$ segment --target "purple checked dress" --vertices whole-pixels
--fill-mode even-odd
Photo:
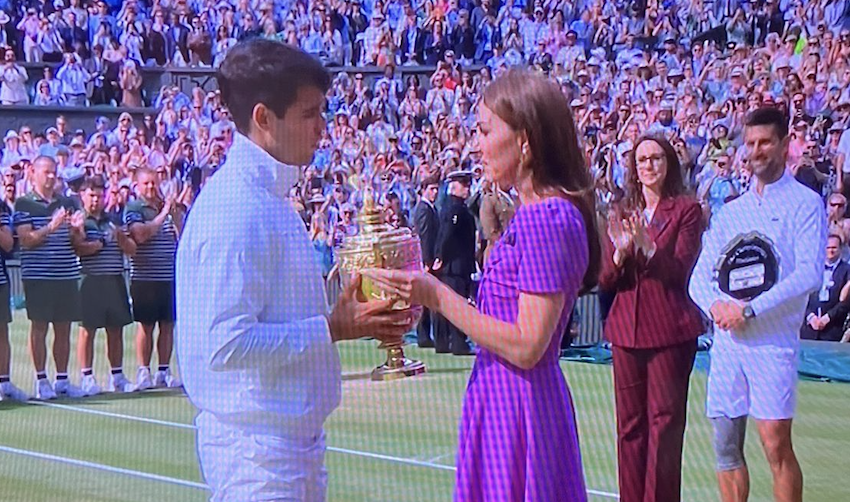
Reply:
[[[588,263],[586,231],[580,211],[569,201],[559,198],[549,198],[535,204],[521,207],[491,253],[478,294],[478,305],[481,312],[512,324],[517,320],[519,293],[565,293],[566,303],[545,355],[533,369],[523,370],[483,348],[479,348],[465,396],[460,427],[455,502],[579,502],[587,500],[572,398],[558,361],[561,338],[565,329]]]

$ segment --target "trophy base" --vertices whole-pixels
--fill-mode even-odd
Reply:
[[[425,365],[420,361],[413,360],[406,357],[401,347],[388,348],[388,355],[387,360],[383,365],[379,366],[372,371],[371,376],[371,381],[389,381],[401,379],[421,374],[426,371]]]

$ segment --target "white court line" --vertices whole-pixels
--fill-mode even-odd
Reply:
[[[208,486],[204,484],[185,480],[127,469],[74,459],[25,450],[0,445],[0,452],[5,452],[39,459],[52,461],[76,466],[83,467],[150,480],[158,481],[186,487],[199,489],[208,490]]]
[[[453,453],[447,453],[445,454],[439,455],[426,460],[427,462],[431,462],[432,463],[449,457],[455,454]]]
[[[95,415],[134,421],[170,427],[189,429],[193,430],[197,428],[190,424],[179,423],[134,416],[119,414],[92,409],[72,406],[54,403],[35,401],[28,401],[28,404],[73,411]]]
[[[79,407],[54,403],[34,401],[29,401],[28,404],[36,405],[96,415],[169,427],[196,430],[195,425],[146,418]],[[451,466],[435,463],[433,459],[429,461],[423,461],[363,451],[327,446],[328,451],[381,460],[397,463],[453,472],[457,470],[455,466]],[[599,490],[587,489],[588,494],[611,499],[619,500],[619,494]]]

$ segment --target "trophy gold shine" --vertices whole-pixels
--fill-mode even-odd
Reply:
[[[340,247],[336,249],[337,261],[335,270],[339,275],[343,289],[350,283],[355,274],[369,268],[380,268],[402,270],[419,270],[422,266],[421,250],[418,236],[406,228],[395,228],[385,222],[381,209],[376,207],[371,189],[365,188],[363,207],[357,218],[359,229],[356,235],[346,237]],[[399,379],[424,373],[426,369],[424,363],[404,357],[403,342],[389,345],[382,342],[378,348],[387,350],[386,362],[372,371],[371,376],[372,381],[383,381]],[[361,280],[361,290],[366,300],[383,300],[393,297],[364,275]],[[410,310],[414,321],[418,320],[423,310],[421,306],[412,306],[399,298],[393,305],[393,309]]]

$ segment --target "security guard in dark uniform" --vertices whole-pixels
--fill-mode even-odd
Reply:
[[[448,197],[440,215],[440,223],[436,246],[436,258],[433,269],[440,275],[440,280],[463,297],[469,297],[472,281],[471,276],[475,271],[475,246],[476,222],[466,203],[471,191],[472,175],[471,171],[456,171],[448,175]],[[451,352],[456,355],[472,355],[466,336],[442,316],[437,316],[435,330],[435,346],[437,354]]]

